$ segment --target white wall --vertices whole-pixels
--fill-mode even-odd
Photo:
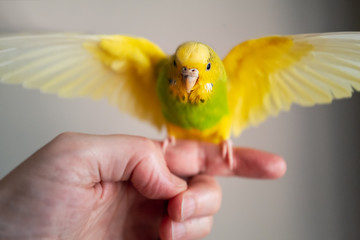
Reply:
[[[274,181],[262,181],[246,179],[220,179],[224,196],[222,209],[216,217],[214,229],[207,239],[275,239],[280,240],[329,239],[360,239],[359,225],[360,221],[360,181],[359,177],[360,165],[360,125],[360,96],[358,93],[353,99],[338,101],[329,106],[319,106],[309,109],[293,107],[290,113],[283,113],[276,119],[272,118],[257,128],[248,129],[236,140],[234,144],[258,148],[279,154],[287,158],[288,172],[284,178]],[[130,1],[126,3],[118,1],[29,1],[0,1],[0,33],[16,32],[61,31],[114,34],[129,34],[145,37],[155,42],[167,52],[172,53],[178,44],[188,40],[202,41],[211,45],[222,57],[236,44],[249,38],[272,34],[290,34],[310,32],[360,30],[360,18],[355,15],[359,7],[356,1],[297,1],[277,0],[209,1]],[[18,86],[0,85],[0,178],[6,174],[35,150],[63,131],[74,131],[103,134],[112,133],[124,133],[162,139],[166,134],[156,132],[152,127],[119,112],[105,101],[94,102],[88,99],[63,100],[51,95],[44,95],[36,91],[25,90]]]

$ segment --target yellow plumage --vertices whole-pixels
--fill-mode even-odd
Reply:
[[[13,84],[21,83],[28,88],[38,88],[47,93],[55,93],[63,97],[89,96],[95,99],[106,97],[122,110],[151,123],[158,128],[167,126],[169,134],[185,138],[193,138],[209,141],[218,142],[229,137],[231,127],[235,136],[250,125],[257,125],[271,115],[275,116],[282,110],[288,110],[293,102],[307,107],[319,103],[330,103],[332,99],[350,97],[354,89],[360,90],[360,34],[355,32],[265,37],[247,41],[234,47],[222,61],[217,57],[216,53],[205,45],[192,42],[186,43],[179,50],[176,55],[168,56],[156,45],[145,39],[126,36],[104,36],[69,34],[21,35],[0,37],[0,77],[2,82]],[[217,124],[206,129],[188,129],[172,123],[164,118],[160,100],[156,91],[156,83],[160,77],[166,79],[170,77],[168,89],[181,103],[199,105],[212,99],[212,92],[216,87],[216,76],[222,76],[227,83],[227,91],[224,95],[229,106],[230,114],[223,117]],[[172,65],[175,60],[179,65],[199,69],[200,74],[197,82],[189,93],[181,83],[181,77]],[[210,72],[203,69],[210,60],[212,64]],[[219,73],[223,67],[225,72]],[[166,71],[160,69],[165,66]]]

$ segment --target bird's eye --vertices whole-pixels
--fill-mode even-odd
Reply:
[[[210,70],[211,68],[211,63],[208,63],[206,69],[206,70]]]
[[[176,61],[175,59],[173,62],[174,67],[176,67],[177,66]]]

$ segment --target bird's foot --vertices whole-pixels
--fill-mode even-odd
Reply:
[[[232,147],[233,145],[231,140],[230,139],[226,140],[221,143],[222,151],[222,156],[223,158],[226,162],[231,170],[234,168],[233,147],[232,149]]]
[[[176,140],[175,137],[170,135],[171,136],[169,136],[163,140],[162,145],[162,149],[164,154],[165,153],[167,148],[168,148],[169,144],[170,146],[174,146],[176,144]]]

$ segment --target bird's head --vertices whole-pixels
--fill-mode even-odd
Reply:
[[[180,101],[194,103],[204,102],[210,97],[217,82],[221,78],[224,73],[224,68],[221,60],[215,52],[207,45],[197,42],[186,42],[178,47],[175,53],[171,58],[171,67],[169,79],[171,93],[180,99]]]

